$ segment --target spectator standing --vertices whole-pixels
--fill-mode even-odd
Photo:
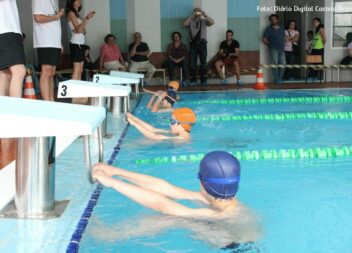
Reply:
[[[142,41],[142,37],[141,33],[137,32],[135,33],[134,34],[134,42],[129,45],[129,52],[131,60],[131,62],[129,70],[131,72],[136,72],[141,69],[146,70],[147,70],[148,77],[149,83],[151,79],[155,72],[155,67],[149,62],[149,58],[150,52],[148,44]],[[145,84],[148,84],[148,82],[145,82]]]
[[[307,39],[305,45],[305,51],[307,55],[310,55],[311,54],[312,46],[314,32],[312,31],[308,31],[307,34]]]
[[[178,32],[173,32],[171,37],[173,42],[168,46],[167,54],[169,59],[168,63],[169,77],[170,81],[175,80],[174,77],[174,70],[175,66],[179,66],[182,70],[183,75],[183,79],[181,85],[184,86],[188,86],[188,57],[187,48],[185,44],[181,41],[181,34]]]
[[[201,85],[207,86],[207,27],[213,25],[215,22],[209,17],[199,8],[194,8],[192,15],[188,19],[184,21],[183,25],[189,28],[190,38],[190,46],[191,62],[190,66],[191,74],[191,84],[196,84],[196,80],[197,60],[199,56],[201,66],[200,67],[200,75]]]
[[[294,64],[296,55],[300,54],[299,53],[298,50],[298,42],[300,38],[300,36],[299,32],[296,28],[296,23],[294,20],[290,20],[287,24],[285,32],[285,43],[284,48],[286,60],[286,63],[291,65]],[[285,74],[287,79],[291,79],[292,77],[292,69],[291,69],[286,68]]]
[[[0,3],[0,70],[0,96],[9,95],[13,97],[22,97],[22,90],[23,80],[26,73],[25,62],[26,64],[24,50],[22,32],[21,33],[19,18],[16,0],[1,0]]]
[[[320,63],[320,64],[324,64],[324,48],[326,41],[326,35],[325,30],[320,18],[314,18],[313,20],[314,34],[313,38],[311,55],[320,55],[322,60]],[[315,69],[313,72],[313,78],[316,78],[321,71],[321,70],[316,71]]]
[[[60,58],[60,54],[64,51],[61,42],[61,26],[60,19],[64,14],[64,10],[59,10],[57,0],[32,0],[32,8],[34,21],[33,24],[33,32],[34,48],[37,48],[38,63],[41,67],[40,84],[41,95],[44,100],[50,101],[54,101],[54,77],[56,70],[56,66],[58,65]]]
[[[85,58],[85,36],[86,32],[85,28],[88,23],[93,17],[95,15],[95,11],[89,12],[83,20],[79,15],[79,11],[80,13],[82,7],[81,0],[68,0],[66,6],[66,15],[68,20],[68,24],[71,31],[70,50],[70,57],[73,64],[73,68],[72,79],[77,80],[81,80],[82,75],[84,66]]]
[[[105,36],[104,40],[105,44],[102,45],[100,49],[100,69],[102,70],[104,69],[109,71],[114,70],[118,70],[127,71],[128,68],[122,56],[120,49],[116,43],[116,38],[113,34],[109,34]]]
[[[269,47],[269,52],[270,60],[271,64],[275,64],[286,65],[286,60],[284,50],[285,33],[284,29],[279,26],[279,20],[278,15],[273,14],[268,18],[271,24],[265,31],[262,39],[263,43]],[[284,71],[284,68],[272,68],[272,72],[274,79],[274,83],[278,83],[278,84],[282,83],[282,79]]]
[[[215,65],[218,73],[221,79],[221,83],[225,85],[227,82],[226,77],[222,71],[222,67],[228,65],[233,65],[235,69],[235,73],[237,80],[237,85],[243,85],[242,81],[240,79],[240,70],[239,63],[238,59],[240,51],[240,45],[238,41],[233,39],[233,31],[229,29],[226,33],[226,40],[221,43],[220,46],[219,55],[220,59],[215,62]]]

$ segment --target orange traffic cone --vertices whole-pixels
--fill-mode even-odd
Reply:
[[[265,86],[263,72],[261,67],[259,67],[257,72],[256,79],[256,83],[254,87],[255,90],[263,90],[267,89],[266,84]]]
[[[36,99],[36,97],[33,83],[31,75],[27,75],[25,81],[25,87],[24,94],[24,98],[31,99]]]

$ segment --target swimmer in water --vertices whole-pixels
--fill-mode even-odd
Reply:
[[[155,140],[164,140],[171,139],[190,140],[190,132],[193,126],[196,122],[196,117],[194,113],[191,109],[187,108],[181,108],[173,111],[170,120],[170,130],[158,129],[129,113],[127,115],[127,119],[130,124],[134,126],[147,138]],[[173,134],[170,136],[165,134]]]
[[[141,174],[99,163],[93,168],[93,178],[105,186],[112,188],[134,201],[144,206],[164,214],[180,217],[185,217],[205,219],[222,219],[231,218],[237,209],[241,209],[242,205],[238,201],[235,196],[239,188],[240,176],[240,163],[234,156],[229,153],[222,151],[215,151],[207,154],[200,163],[200,167],[198,175],[200,182],[200,191],[196,192],[175,186],[159,178]],[[175,200],[188,200],[200,202],[207,206],[203,208],[190,208],[179,203]],[[119,178],[112,178],[116,176]]]
[[[144,92],[151,94],[152,94],[152,96],[148,103],[147,107],[152,111],[150,112],[169,112],[174,110],[174,104],[179,98],[177,94],[180,84],[176,81],[172,81],[168,83],[168,88],[165,92],[160,90],[155,92],[144,88]]]

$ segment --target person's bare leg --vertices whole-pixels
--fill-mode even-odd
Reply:
[[[220,78],[223,80],[225,79],[225,78],[222,72],[222,66],[224,65],[222,61],[221,60],[217,60],[219,61],[215,61],[217,62],[215,63],[216,69]]]
[[[53,72],[54,70],[53,66],[49,65],[42,65],[41,69],[40,84],[41,95],[43,99],[43,100],[50,101],[50,81],[53,76]]]
[[[9,90],[9,95],[12,97],[16,97],[21,98],[22,96],[23,81],[26,74],[26,69],[24,65],[23,64],[19,64],[17,65],[16,65],[9,67],[9,72],[10,70],[11,76]]]
[[[0,96],[8,96],[9,94],[9,87],[11,76],[11,74],[8,69],[0,71]]]
[[[56,71],[56,66],[53,66],[53,74],[50,78],[49,85],[49,101],[55,101],[54,96],[54,91],[55,85],[54,78]]]
[[[72,79],[75,80],[81,80],[81,76],[83,71],[83,63],[79,62],[73,62],[73,68]]]

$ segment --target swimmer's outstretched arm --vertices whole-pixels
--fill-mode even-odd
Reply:
[[[146,129],[150,131],[155,131],[156,129],[156,128],[140,119],[136,117],[130,113],[127,113],[127,119],[132,121],[136,123],[134,124],[138,124],[141,125]]]
[[[128,122],[132,125],[133,125],[147,138],[155,140],[165,140],[175,138],[177,137],[164,136],[166,135],[159,134],[154,131],[149,131],[151,130],[147,129],[142,125],[137,124],[132,120],[128,119]]]
[[[149,128],[146,128],[144,124],[140,124],[137,120],[136,122],[133,118],[129,118],[129,116],[127,119],[130,124],[136,127],[139,131],[140,132],[147,138],[155,140],[163,140],[170,139],[168,138],[170,137],[159,134],[155,133],[157,132]]]
[[[157,96],[153,95],[150,99],[147,105],[147,108],[151,109],[153,106],[154,100],[157,99]]]
[[[160,113],[171,112],[175,109],[171,108],[162,108],[164,109],[159,109],[155,112]]]
[[[99,170],[103,171],[106,175],[110,176],[118,176],[134,184],[144,188],[155,192],[170,198],[177,199],[197,200],[207,204],[209,203],[200,192],[196,192],[175,186],[164,180],[159,178],[139,173],[133,172],[101,163],[95,164],[94,170]]]
[[[113,188],[117,191],[126,196],[132,200],[144,206],[152,209],[159,212],[170,215],[188,217],[217,217],[218,212],[210,209],[205,208],[195,209],[189,208],[178,203],[160,194],[155,192],[135,185],[129,184],[117,179],[115,179],[107,175],[101,170],[98,169],[93,172],[93,177],[105,186]]]
[[[140,119],[136,117],[130,113],[127,113],[127,118],[131,125],[137,126],[135,125],[137,124],[142,126],[147,130],[156,133],[170,133],[170,131],[168,130],[160,129],[156,128]]]
[[[143,90],[146,94],[147,93],[158,96],[159,94],[165,92],[161,90],[155,91],[153,91],[143,88]]]

